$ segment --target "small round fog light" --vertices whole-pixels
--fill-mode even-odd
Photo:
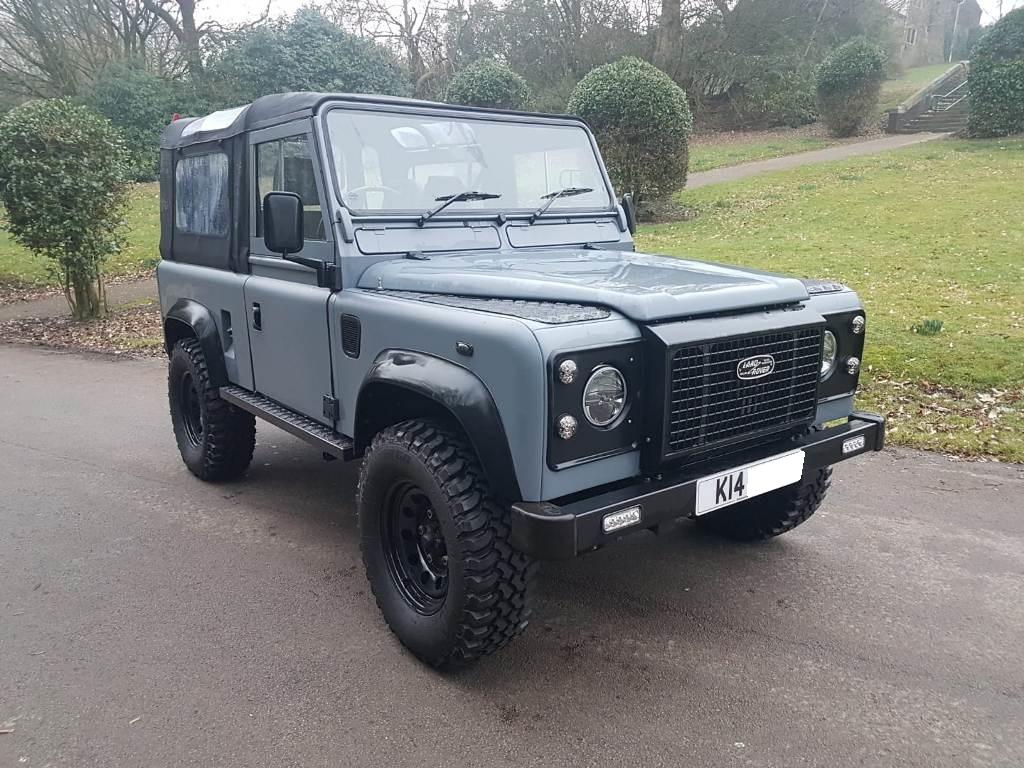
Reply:
[[[849,357],[846,362],[846,369],[849,375],[853,375],[857,374],[860,368],[860,360],[856,357]]]
[[[559,417],[557,424],[557,428],[558,436],[564,440],[569,440],[575,435],[577,428],[577,420],[571,415],[566,414]]]
[[[568,359],[561,362],[558,369],[558,376],[561,383],[566,384],[570,384],[575,381],[577,373],[577,365],[575,361],[570,359]]]
[[[851,325],[853,334],[858,335],[863,333],[865,328],[865,317],[858,315],[853,318]]]

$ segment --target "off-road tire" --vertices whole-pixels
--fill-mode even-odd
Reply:
[[[510,509],[493,496],[472,447],[458,431],[439,421],[409,420],[386,429],[376,435],[361,467],[357,496],[362,555],[369,584],[385,620],[400,642],[422,661],[436,668],[447,669],[463,667],[500,649],[525,630],[529,620],[531,583],[536,567],[532,559],[510,545]],[[409,595],[410,579],[403,587],[394,552],[404,544],[394,544],[389,521],[409,512],[407,508],[395,509],[392,500],[397,488],[411,487],[421,491],[432,521],[444,538],[446,592],[425,608]]]
[[[719,535],[738,541],[758,541],[778,536],[792,530],[810,518],[822,503],[830,486],[832,470],[828,467],[818,470],[808,479],[801,482],[696,518],[698,525]]]
[[[205,481],[219,481],[235,479],[244,473],[251,462],[255,445],[255,416],[221,399],[217,387],[211,383],[207,363],[198,339],[187,338],[176,342],[170,357],[168,373],[168,391],[170,411],[174,433],[184,463],[193,474]],[[185,392],[190,386],[194,388],[195,400],[188,402],[189,395]]]

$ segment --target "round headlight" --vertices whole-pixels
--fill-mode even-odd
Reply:
[[[823,346],[823,351],[821,363],[820,377],[823,379],[829,376],[835,368],[838,351],[838,344],[835,335],[830,331],[826,330],[824,333]]]
[[[595,370],[586,383],[583,396],[583,410],[586,417],[593,425],[600,427],[608,426],[618,418],[624,410],[627,393],[626,384],[623,376],[615,367],[603,366]]]

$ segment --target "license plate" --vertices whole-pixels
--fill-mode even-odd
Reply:
[[[800,480],[803,473],[804,451],[800,449],[739,467],[701,479],[697,482],[696,516],[702,515],[712,511],[792,484]]]

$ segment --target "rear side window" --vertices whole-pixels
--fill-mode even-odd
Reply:
[[[227,155],[221,152],[181,157],[175,167],[175,227],[181,232],[198,235],[224,237],[228,234],[229,214],[228,194],[229,186],[229,164]]]

